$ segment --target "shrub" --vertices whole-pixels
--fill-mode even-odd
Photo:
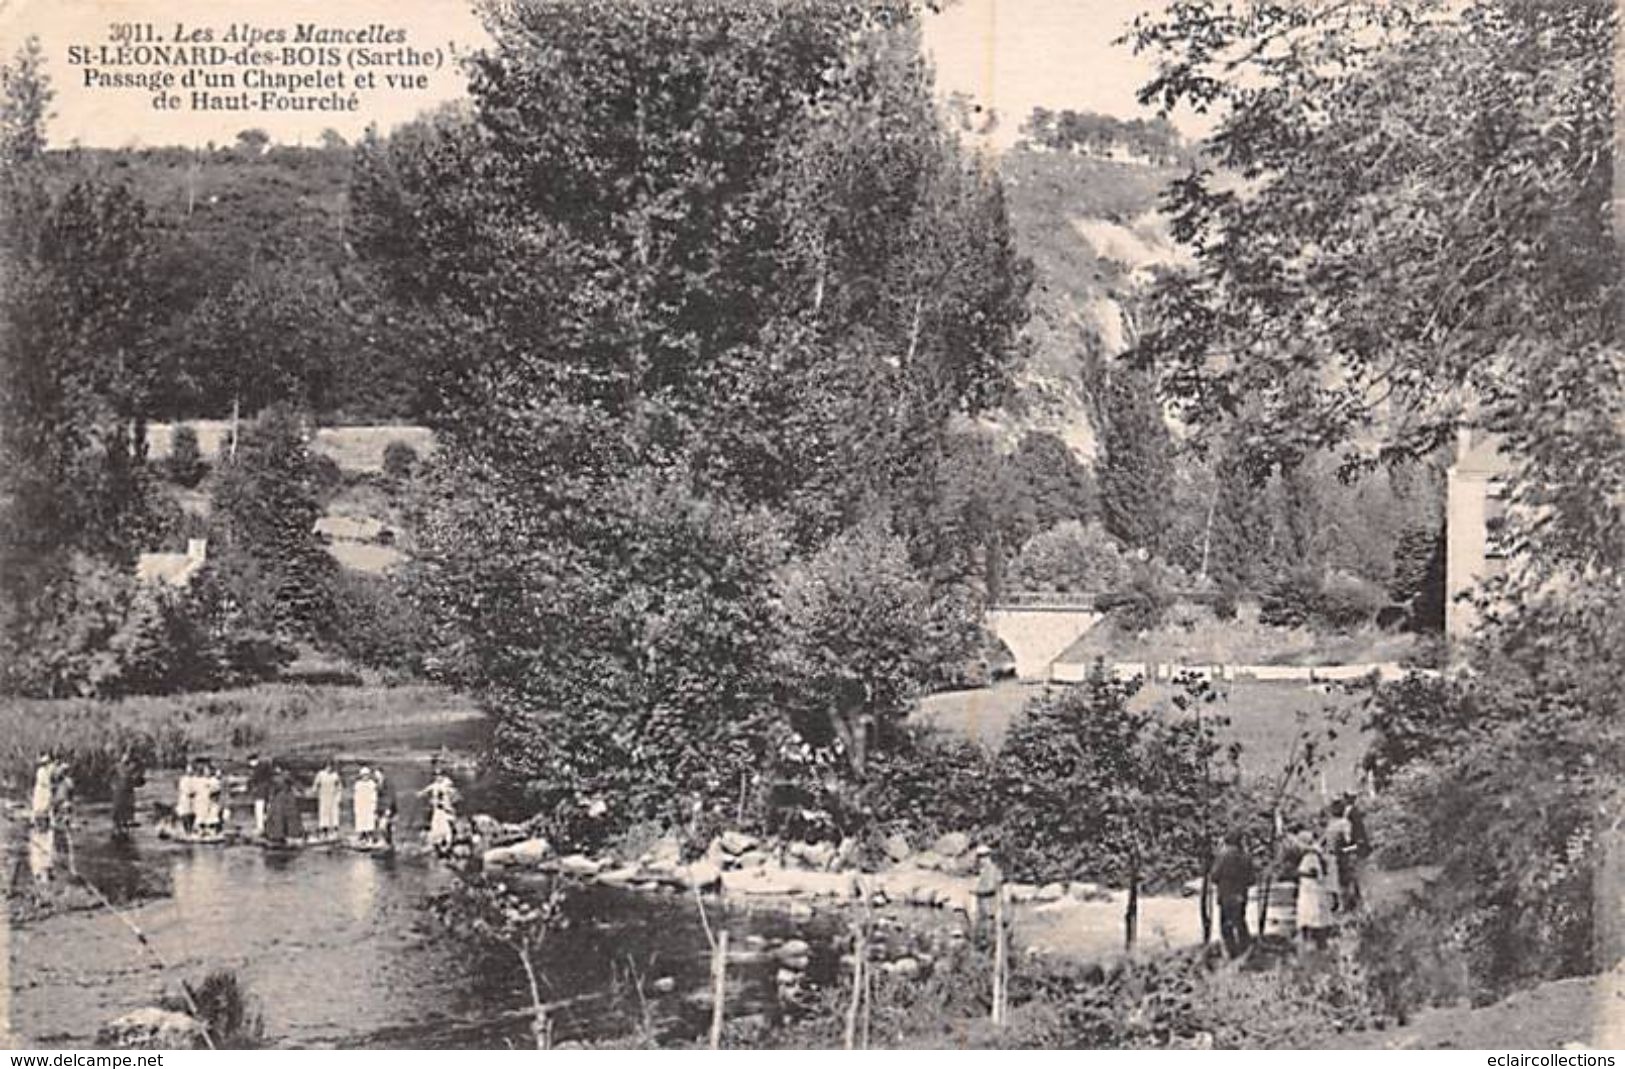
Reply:
[[[190,424],[179,423],[171,431],[170,451],[164,462],[165,473],[169,480],[183,487],[194,488],[200,483],[207,472],[207,465],[202,456],[196,431]]]
[[[1076,520],[1066,520],[1032,537],[1022,546],[1011,567],[1010,580],[1013,586],[1026,590],[1097,594],[1116,590],[1125,580],[1131,564],[1118,544],[1099,523],[1085,524]]]
[[[1280,627],[1303,627],[1315,617],[1319,600],[1320,578],[1318,570],[1308,566],[1299,566],[1279,572],[1267,585],[1259,600],[1259,621],[1266,625]]]
[[[1367,579],[1341,571],[1333,571],[1323,579],[1314,606],[1314,616],[1317,621],[1334,630],[1350,631],[1370,623],[1386,602],[1386,596],[1381,588]]]
[[[183,996],[168,996],[161,1001],[162,1007],[172,1011],[190,1014],[196,1011],[214,1049],[255,1049],[262,1045],[264,1037],[264,1023],[235,972],[228,970],[218,970],[208,974],[202,982],[192,987],[190,1001]],[[208,1045],[200,1036],[196,1045],[201,1048]]]
[[[898,832],[918,841],[930,840],[946,832],[963,832],[977,838],[1000,820],[993,789],[994,757],[982,745],[926,727],[906,725],[892,745],[873,754],[863,801],[865,824],[877,837]]]
[[[416,472],[419,462],[418,453],[404,441],[395,440],[388,443],[383,453],[382,468],[384,475],[390,479],[400,482],[409,481]]]
[[[414,601],[405,595],[395,579],[387,576],[345,570],[339,573],[334,583],[334,607],[333,644],[347,657],[361,665],[412,674],[421,672],[425,656],[431,642],[430,629]]]
[[[861,778],[871,741],[884,745],[933,672],[938,646],[933,643],[930,591],[909,563],[903,543],[881,530],[865,528],[839,537],[814,556],[785,570],[780,580],[783,642],[778,658],[797,734],[814,747],[831,747],[845,755],[848,772]],[[965,636],[976,634],[967,626],[964,605],[948,605],[943,612],[942,637],[954,639],[939,646],[951,656],[962,656]]]
[[[1141,683],[1111,680],[1097,674],[1085,683],[1043,693],[1013,726],[997,759],[995,783],[1001,854],[1013,875],[1042,882],[1082,876],[1125,884],[1144,878],[1154,883],[1181,882],[1203,867],[1210,845],[1203,832],[1211,812],[1224,810],[1236,779],[1235,754],[1222,752],[1215,738],[1223,717],[1168,716],[1130,704]],[[1204,685],[1192,683],[1182,700],[1207,702],[1214,693]]]

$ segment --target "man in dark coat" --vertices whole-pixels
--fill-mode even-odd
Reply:
[[[113,772],[111,793],[113,833],[115,838],[127,838],[129,829],[135,825],[135,789],[145,781],[142,773],[131,752],[126,750],[121,756]]]
[[[1241,834],[1233,829],[1225,834],[1223,846],[1214,860],[1210,875],[1219,905],[1220,933],[1228,956],[1233,958],[1245,952],[1253,940],[1246,921],[1247,895],[1256,878],[1253,862],[1243,848]]]
[[[267,810],[273,786],[273,771],[271,761],[260,757],[257,753],[249,754],[247,781],[248,791],[253,800],[255,832],[261,836],[265,835]]]

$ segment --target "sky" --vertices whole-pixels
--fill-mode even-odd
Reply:
[[[483,28],[464,0],[0,0],[0,46],[8,57],[29,33],[40,36],[57,96],[47,134],[52,144],[105,146],[228,143],[246,126],[259,126],[280,143],[311,144],[329,127],[352,140],[371,122],[386,130],[424,109],[465,95],[465,79],[451,58],[476,48],[485,40]],[[144,88],[86,88],[87,65],[70,63],[70,49],[110,45],[113,25],[149,23],[163,39],[173,40],[177,25],[212,30],[217,45],[233,23],[288,30],[305,21],[359,30],[376,23],[405,30],[407,46],[440,55],[440,68],[424,70],[428,84],[422,89],[364,91],[359,111],[279,114],[154,109],[154,92]],[[962,92],[1000,116],[993,143],[1007,146],[1033,107],[1088,109],[1126,117],[1149,114],[1136,105],[1133,92],[1150,74],[1150,64],[1113,43],[1136,14],[1159,7],[1163,0],[956,0],[940,13],[927,16],[923,35],[936,67],[939,92]],[[1175,121],[1193,133],[1196,124],[1177,116]],[[190,89],[169,90],[190,100]]]

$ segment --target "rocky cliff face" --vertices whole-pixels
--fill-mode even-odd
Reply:
[[[1012,223],[1021,248],[1034,262],[1033,316],[1029,327],[1034,349],[1019,372],[1013,398],[983,421],[1010,443],[1031,429],[1061,436],[1081,459],[1091,459],[1097,450],[1090,398],[1095,361],[1122,351],[1133,341],[1134,323],[1126,306],[1132,293],[1147,282],[1156,268],[1181,263],[1182,250],[1175,246],[1157,209],[1162,188],[1180,173],[1175,169],[1017,146],[999,157]]]

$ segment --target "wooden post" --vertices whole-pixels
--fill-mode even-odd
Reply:
[[[853,956],[852,991],[848,1009],[844,1039],[844,1049],[851,1050],[856,1049],[860,1009],[864,1000],[867,947],[866,934],[860,922],[856,927]]]
[[[720,1049],[725,1010],[726,980],[726,963],[728,943],[728,931],[723,927],[718,933],[713,949],[712,966],[713,992],[713,1009],[709,1039],[710,1049],[715,1050]]]
[[[995,950],[994,956],[991,1019],[995,1026],[1003,1026],[1006,1019],[1008,971],[1008,938],[1006,927],[1005,901],[1006,892],[1002,884],[995,893],[994,906]]]

